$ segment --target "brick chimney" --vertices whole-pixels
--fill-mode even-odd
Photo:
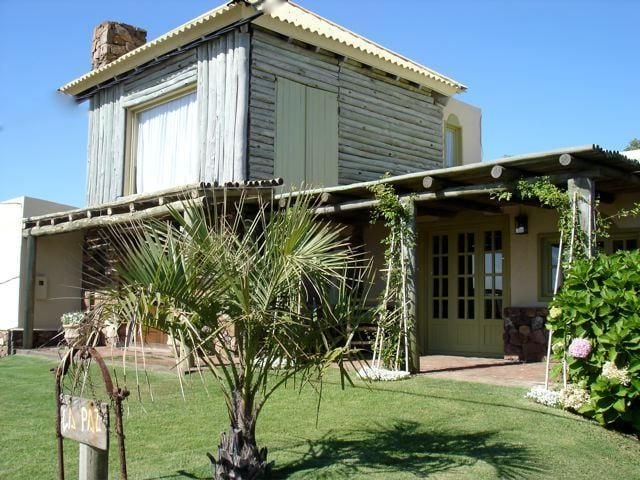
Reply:
[[[110,21],[105,21],[94,28],[92,47],[92,69],[96,69],[113,61],[132,50],[142,45],[146,42],[147,31],[127,24]]]

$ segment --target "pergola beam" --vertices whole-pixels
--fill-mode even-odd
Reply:
[[[171,214],[171,210],[184,211],[188,206],[195,205],[203,205],[206,201],[207,197],[200,197],[195,199],[173,202],[155,207],[148,208],[144,210],[122,213],[115,213],[110,215],[95,217],[89,217],[58,224],[47,224],[24,229],[22,234],[27,238],[65,233],[97,227],[108,227],[128,223],[132,223],[150,218],[167,216]]]
[[[531,175],[529,173],[512,167],[505,167],[500,165],[496,165],[491,168],[490,174],[493,179],[503,181],[512,181],[521,178],[526,177]]]
[[[571,166],[582,171],[570,174],[571,178],[576,177],[591,178],[622,179],[636,186],[640,186],[640,178],[633,172],[628,172],[604,165],[598,165],[594,167],[589,163],[584,161],[569,154],[566,153],[559,156],[559,162],[563,167],[567,167]]]
[[[488,195],[492,193],[507,191],[508,187],[502,184],[485,184],[462,187],[457,187],[442,191],[410,195],[401,197],[401,200],[412,198],[418,206],[421,202],[440,201],[448,199],[462,198],[474,196]],[[321,215],[336,214],[350,211],[375,208],[379,202],[377,199],[361,199],[351,201],[336,205],[321,206],[314,209],[315,213]]]

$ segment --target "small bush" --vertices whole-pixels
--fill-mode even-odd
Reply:
[[[595,419],[604,425],[625,430],[633,429],[640,434],[640,251],[633,251],[607,255],[601,254],[594,258],[577,261],[567,274],[562,289],[551,304],[551,311],[547,327],[554,330],[554,337],[563,340],[561,348],[554,349],[556,355],[561,357],[566,346],[569,375],[573,382],[589,390],[591,400],[579,408],[578,412]],[[591,350],[585,357],[583,353],[588,351],[585,340],[591,344]]]

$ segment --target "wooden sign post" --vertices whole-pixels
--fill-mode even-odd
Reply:
[[[79,480],[99,480],[108,478],[109,421],[108,404],[63,394],[60,406],[61,432],[63,437],[80,442],[79,459]]]
[[[65,438],[80,442],[79,459],[79,480],[106,480],[108,475],[109,431],[109,404],[64,393],[64,378],[72,364],[78,365],[74,379],[83,378],[79,373],[90,375],[89,367],[94,360],[102,377],[107,395],[109,396],[115,412],[115,430],[120,462],[120,480],[127,480],[127,475],[122,414],[122,401],[128,397],[129,393],[125,388],[115,387],[105,363],[97,351],[91,347],[70,348],[55,371],[56,377],[56,431],[58,450],[58,480],[64,480],[64,466],[63,439]],[[91,380],[84,377],[84,384],[93,385]],[[77,390],[71,388],[72,393]]]

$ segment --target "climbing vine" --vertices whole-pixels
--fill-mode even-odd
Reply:
[[[563,269],[568,269],[573,259],[590,257],[589,252],[597,252],[598,241],[608,237],[611,226],[615,220],[627,217],[640,215],[640,204],[635,204],[631,207],[618,210],[615,214],[607,215],[601,212],[599,199],[595,201],[594,209],[593,228],[590,238],[584,233],[584,229],[580,228],[576,205],[586,200],[578,197],[572,199],[569,192],[553,184],[549,177],[538,177],[533,179],[521,179],[516,184],[515,192],[508,191],[495,194],[494,198],[506,201],[511,201],[514,195],[520,200],[538,200],[542,206],[556,210],[558,217],[558,228],[563,244],[567,246],[563,253]]]
[[[402,201],[390,184],[381,183],[371,186],[370,190],[379,202],[373,211],[371,223],[381,220],[386,228],[387,234],[383,241],[385,247],[385,264],[384,275],[385,287],[376,310],[377,326],[374,348],[373,366],[377,368],[383,367],[394,370],[409,370],[409,336],[414,320],[407,290],[407,278],[409,263],[405,253],[415,246],[415,233],[412,225],[413,215],[408,203]]]
[[[614,215],[606,215],[601,212],[598,199],[592,207],[593,217],[589,219],[590,225],[581,225],[578,213],[581,202],[588,201],[579,196],[577,192],[573,194],[554,185],[547,176],[533,179],[522,179],[517,182],[515,192],[502,192],[494,196],[501,200],[511,200],[514,194],[521,200],[538,200],[542,206],[555,209],[558,214],[558,229],[560,233],[560,253],[562,265],[561,269],[567,281],[561,292],[556,296],[559,273],[555,279],[554,296],[548,321],[550,346],[554,334],[561,338],[555,354],[562,359],[563,384],[565,390],[572,388],[568,383],[569,375],[575,379],[581,378],[582,374],[575,361],[569,361],[567,354],[573,333],[585,334],[584,322],[593,323],[603,309],[593,309],[595,303],[587,299],[586,288],[594,282],[591,277],[596,266],[607,261],[608,256],[603,254],[594,257],[600,240],[609,236],[609,229],[615,220],[640,215],[640,204],[636,203],[632,207],[620,209]],[[575,301],[572,291],[577,286],[579,301]],[[576,312],[583,312],[586,317],[578,319]],[[548,376],[544,386],[548,390]],[[547,359],[547,371],[550,365]],[[596,287],[600,293],[600,286]],[[640,422],[640,418],[634,421]]]

